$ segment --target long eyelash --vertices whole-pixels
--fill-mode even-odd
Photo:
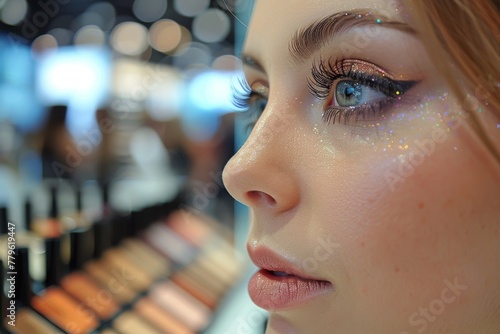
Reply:
[[[353,70],[353,64],[344,59],[333,62],[320,59],[319,63],[313,63],[311,70],[313,78],[308,80],[308,86],[312,94],[319,99],[326,99],[330,94],[331,86],[335,80],[343,78],[348,78],[368,87],[376,89],[385,94],[392,97],[397,97],[401,95],[415,84],[415,81],[399,81],[393,80],[385,76],[360,72]]]
[[[324,122],[328,124],[334,124],[339,121],[343,119],[345,124],[349,120],[354,119],[354,124],[360,119],[366,119],[368,113],[371,113],[373,115],[378,116],[382,115],[385,107],[390,105],[396,102],[398,100],[391,98],[386,99],[378,101],[372,104],[368,104],[357,107],[337,108],[339,107],[330,107],[325,110],[322,117]]]
[[[250,100],[252,96],[252,90],[247,81],[242,78],[238,78],[237,82],[232,84],[231,90],[232,92],[232,96],[231,100],[236,109],[247,111],[250,107]]]
[[[333,62],[320,59],[318,63],[315,62],[311,68],[312,76],[308,81],[308,86],[312,95],[321,100],[327,99],[331,93],[332,85],[337,79],[347,78],[374,89],[378,90],[389,97],[371,104],[366,104],[354,107],[338,107],[330,106],[324,111],[323,120],[327,123],[334,123],[342,118],[346,123],[348,119],[354,118],[356,122],[360,118],[366,119],[366,113],[370,112],[375,115],[381,114],[385,107],[395,102],[408,90],[418,82],[414,81],[397,81],[381,75],[366,73],[354,70],[354,63],[344,59]]]
[[[312,78],[308,80],[307,84],[312,94],[319,99],[325,99],[329,96],[332,83],[337,79],[343,77],[348,77],[349,73],[345,73],[345,68],[343,65],[344,60],[338,61],[333,66],[331,62],[324,63],[324,59],[320,58],[319,63],[314,62],[311,69],[312,74]]]
[[[253,127],[255,126],[257,117],[258,119],[259,114],[252,104],[252,99],[259,94],[252,91],[252,89],[246,80],[242,78],[238,78],[237,83],[233,83],[231,88],[232,94],[232,102],[237,110],[242,111],[237,114],[247,122],[248,122],[244,127],[244,131],[247,135]]]

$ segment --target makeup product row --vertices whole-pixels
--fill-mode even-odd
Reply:
[[[209,326],[223,297],[240,278],[243,265],[231,244],[231,233],[219,224],[208,219],[177,209],[181,201],[177,200],[151,207],[125,215],[107,213],[103,219],[94,224],[81,224],[66,231],[54,213],[48,223],[54,226],[48,228],[41,221],[38,232],[29,231],[32,240],[17,243],[15,261],[17,274],[15,299],[1,294],[7,304],[15,300],[16,308],[16,326],[9,325],[10,318],[3,314],[2,332],[20,334],[73,333],[110,333],[127,334],[170,333],[174,334],[199,333]],[[5,209],[0,209],[2,227],[7,220]],[[6,259],[1,256],[5,267]]]

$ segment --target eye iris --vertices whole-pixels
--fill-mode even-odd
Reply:
[[[266,107],[267,105],[267,99],[262,99],[264,98],[260,99],[259,100],[257,104],[258,108],[258,110],[262,112]]]
[[[339,105],[340,106],[345,107],[354,106],[361,103],[362,97],[362,87],[360,84],[353,81],[343,81],[338,83],[336,89],[336,99]]]

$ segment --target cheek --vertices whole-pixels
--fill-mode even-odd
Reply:
[[[453,132],[465,122],[459,111],[450,112],[453,102],[445,98],[446,93],[436,97],[422,98],[416,106],[397,109],[389,115],[387,120],[372,128],[362,123],[357,126],[342,126],[329,128],[318,135],[319,139],[313,150],[316,154],[309,159],[315,162],[316,168],[311,168],[314,172],[303,178],[307,180],[313,180],[314,186],[305,185],[301,188],[311,190],[305,195],[315,199],[312,204],[325,217],[329,217],[338,225],[344,225],[343,229],[353,238],[358,239],[361,231],[374,225],[374,221],[400,221],[420,212],[429,212],[425,209],[425,202],[434,189],[436,184],[443,184],[443,180],[450,176],[451,169],[455,173],[454,178],[460,176],[463,170],[448,167],[451,161],[456,164],[455,156],[459,156],[463,153],[455,151],[457,144]],[[445,192],[442,197],[450,195]],[[418,202],[423,199],[423,203]]]
[[[316,204],[317,220],[324,222],[323,231],[328,230],[339,245],[335,266],[345,268],[345,275],[331,274],[340,279],[339,287],[346,286],[350,293],[365,301],[364,305],[373,311],[382,299],[404,318],[423,305],[439,296],[446,280],[451,281],[457,277],[462,284],[477,287],[482,286],[479,273],[490,275],[489,268],[494,266],[494,257],[483,256],[500,252],[499,240],[500,236],[498,221],[493,218],[499,214],[495,199],[500,197],[500,185],[492,182],[493,178],[472,149],[466,143],[471,139],[463,140],[451,133],[449,139],[435,145],[431,154],[424,154],[419,163],[409,163],[402,173],[398,168],[402,164],[400,160],[378,158],[372,155],[369,161],[338,169],[334,177],[316,181]],[[455,307],[486,292],[479,289],[471,289],[462,295]],[[388,169],[394,171],[394,180],[383,176]],[[478,261],[478,257],[486,260]]]
[[[489,275],[487,268],[492,266],[494,262],[479,264],[478,259],[489,253],[491,249],[481,247],[482,243],[493,245],[496,239],[488,240],[487,233],[475,223],[482,218],[475,211],[479,206],[463,196],[465,189],[476,196],[480,196],[481,192],[480,188],[472,188],[468,180],[464,180],[464,175],[468,168],[465,161],[456,160],[457,165],[464,168],[448,168],[450,159],[444,159],[449,151],[443,148],[441,157],[430,158],[402,182],[396,190],[379,193],[379,196],[365,199],[373,202],[364,212],[367,223],[357,230],[358,234],[348,251],[352,261],[352,292],[365,301],[364,306],[369,310],[374,308],[383,299],[387,308],[404,319],[439,297],[447,282],[457,279],[461,284],[472,288],[462,294],[456,303],[446,308],[449,315],[452,310],[458,312],[471,301],[483,298],[485,292],[475,288],[482,286],[481,277]]]

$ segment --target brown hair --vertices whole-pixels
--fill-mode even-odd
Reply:
[[[429,52],[438,67],[442,70],[445,77],[450,79],[450,84],[461,100],[465,102],[469,99],[475,99],[482,105],[486,105],[500,120],[500,0],[421,0],[409,2],[416,14],[416,19]],[[478,134],[496,159],[500,162],[500,154],[494,144],[484,131],[476,111],[465,108],[471,117],[469,117]],[[462,77],[457,77],[457,72],[461,73]]]

